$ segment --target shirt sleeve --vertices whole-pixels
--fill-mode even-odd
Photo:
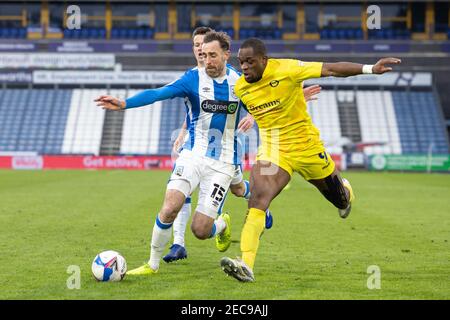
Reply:
[[[313,78],[317,78],[321,77],[322,67],[323,63],[321,62],[306,62],[299,60],[292,60],[294,61],[292,65],[291,71],[291,75],[293,79],[297,82],[305,81],[305,80]]]
[[[155,89],[151,89],[145,90],[127,99],[126,100],[126,109],[141,107],[147,105],[152,104],[157,101],[160,101],[177,97],[184,97],[188,95],[188,86],[189,82],[188,77],[188,73],[179,79],[160,88]]]

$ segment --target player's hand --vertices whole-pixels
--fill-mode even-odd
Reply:
[[[97,102],[97,106],[101,106],[103,109],[116,111],[119,110],[123,110],[125,107],[125,101],[111,96],[103,95],[94,100],[94,102]]]
[[[249,114],[241,120],[238,125],[238,131],[241,132],[245,132],[252,128],[254,124],[254,118]]]
[[[382,58],[384,59],[380,59],[373,67],[372,70],[373,74],[381,74],[392,71],[393,69],[392,67],[388,67],[385,65],[396,64],[400,64],[401,62],[401,60],[397,58]]]
[[[316,100],[319,98],[316,95],[320,93],[322,88],[318,85],[314,85],[304,88],[303,89],[303,90],[305,101],[309,101]]]
[[[177,138],[174,142],[172,150],[174,154],[179,154],[181,148],[184,142],[185,136],[186,134],[186,130],[182,128]]]

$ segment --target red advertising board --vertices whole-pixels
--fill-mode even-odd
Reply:
[[[75,156],[47,156],[0,156],[0,169],[32,170],[49,169],[94,169],[98,170],[107,169],[138,170],[172,170],[173,166],[173,162],[170,156]],[[331,155],[339,170],[341,167],[341,155]],[[247,160],[244,164],[244,169],[249,170],[252,164]]]
[[[172,170],[172,161],[170,156],[8,156],[6,157],[0,157],[0,168],[9,169],[111,169],[134,170],[151,170],[153,169]]]

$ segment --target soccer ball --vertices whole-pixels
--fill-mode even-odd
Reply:
[[[124,277],[126,273],[127,269],[126,261],[123,256],[119,253],[115,251],[110,250],[108,251],[104,251],[98,254],[94,259],[92,263],[92,272],[95,279],[99,281],[108,282],[112,282],[121,281]]]

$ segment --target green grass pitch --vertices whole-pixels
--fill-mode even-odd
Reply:
[[[98,283],[91,276],[90,265],[96,254],[107,249],[118,250],[126,258],[129,269],[139,266],[148,259],[150,236],[155,217],[162,203],[168,172],[122,171],[0,171],[0,299],[272,299],[450,299],[450,175],[350,172],[343,174],[351,181],[357,197],[351,215],[345,220],[339,218],[337,210],[322,197],[318,191],[298,176],[294,177],[291,187],[276,198],[271,207],[274,214],[274,227],[263,234],[255,266],[256,283],[240,283],[224,275],[219,266],[219,260],[224,254],[217,252],[213,240],[196,240],[188,228],[187,240],[188,259],[172,264],[161,263],[159,274],[140,278],[127,277],[120,283]],[[247,203],[229,194],[225,209],[231,213],[233,242],[226,255],[233,257],[239,254],[239,240]],[[70,265],[79,266],[81,271],[81,289],[68,289],[66,282],[70,275],[67,270]],[[378,266],[381,273],[381,288],[369,290],[367,286],[369,266]]]

